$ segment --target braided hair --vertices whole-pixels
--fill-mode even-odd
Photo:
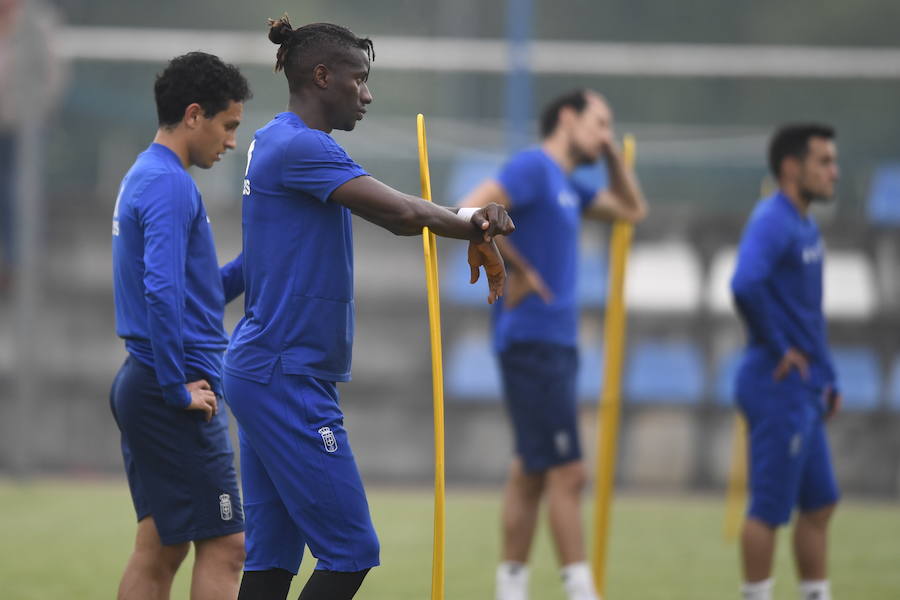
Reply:
[[[347,28],[329,23],[312,23],[293,29],[286,13],[280,19],[267,19],[269,28],[268,39],[279,46],[276,56],[275,72],[284,70],[291,89],[298,85],[303,76],[303,64],[315,61],[311,66],[329,60],[341,60],[344,51],[351,49],[362,49],[370,61],[374,61],[375,55],[372,39],[360,38]]]

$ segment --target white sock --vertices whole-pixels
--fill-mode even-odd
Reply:
[[[528,600],[528,566],[522,563],[510,561],[505,561],[498,566],[496,574],[496,600]]]
[[[762,581],[751,583],[744,583],[741,587],[741,592],[743,600],[772,600],[772,595],[773,579],[770,578]]]
[[[801,600],[831,600],[829,580],[806,580],[800,582],[800,596]]]
[[[561,572],[568,600],[599,600],[594,587],[592,576],[589,566],[586,562],[579,562],[570,564],[562,568]]]

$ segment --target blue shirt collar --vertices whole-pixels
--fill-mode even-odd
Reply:
[[[180,159],[175,152],[166,146],[155,142],[154,142],[148,147],[147,151],[159,156],[159,157],[172,163],[180,168],[184,168]]]

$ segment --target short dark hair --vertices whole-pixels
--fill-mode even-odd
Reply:
[[[193,103],[200,104],[206,118],[211,118],[227,108],[229,101],[243,102],[252,97],[247,81],[235,66],[224,62],[216,56],[202,52],[191,52],[172,59],[164,71],[157,76],[154,87],[159,126],[171,126],[180,122],[187,107]]]
[[[794,157],[802,161],[809,151],[809,140],[816,137],[830,140],[836,137],[835,129],[829,125],[818,123],[791,123],[783,125],[777,129],[769,144],[768,160],[771,173],[776,178],[780,177],[783,160],[788,157]]]
[[[293,29],[286,13],[280,19],[268,19],[269,30],[268,39],[279,46],[276,56],[275,71],[284,70],[291,91],[303,83],[304,72],[311,72],[311,68],[318,64],[343,59],[349,49],[362,49],[371,62],[375,57],[372,39],[359,37],[346,27],[329,23],[312,23]]]
[[[587,105],[588,97],[587,89],[577,89],[560,96],[553,100],[543,109],[540,119],[540,130],[541,138],[545,138],[551,135],[555,131],[558,124],[560,112],[567,107],[573,108],[577,113],[581,113]]]

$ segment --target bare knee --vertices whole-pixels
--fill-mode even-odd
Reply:
[[[510,482],[521,495],[530,500],[536,501],[540,499],[544,489],[546,477],[545,472],[533,473],[525,472],[521,459],[516,458],[510,470]]]
[[[574,494],[578,494],[582,493],[587,483],[587,474],[583,461],[577,461],[569,463],[552,468],[548,472],[548,483],[551,488]]]
[[[139,522],[133,555],[133,559],[146,574],[161,580],[173,577],[176,572],[188,554],[190,546],[188,542],[170,545],[163,545],[156,529],[155,523],[150,516]]]
[[[836,509],[836,504],[832,504],[824,507],[809,511],[801,511],[798,516],[798,522],[801,522],[805,525],[820,529],[827,528],[831,518]]]
[[[136,547],[133,554],[133,558],[140,566],[141,570],[154,579],[162,581],[173,578],[178,569],[188,554],[189,548],[189,543],[154,547]]]
[[[198,564],[208,565],[212,564],[229,572],[238,573],[242,570],[246,556],[243,533],[239,533],[203,540],[196,542],[196,560]]]

